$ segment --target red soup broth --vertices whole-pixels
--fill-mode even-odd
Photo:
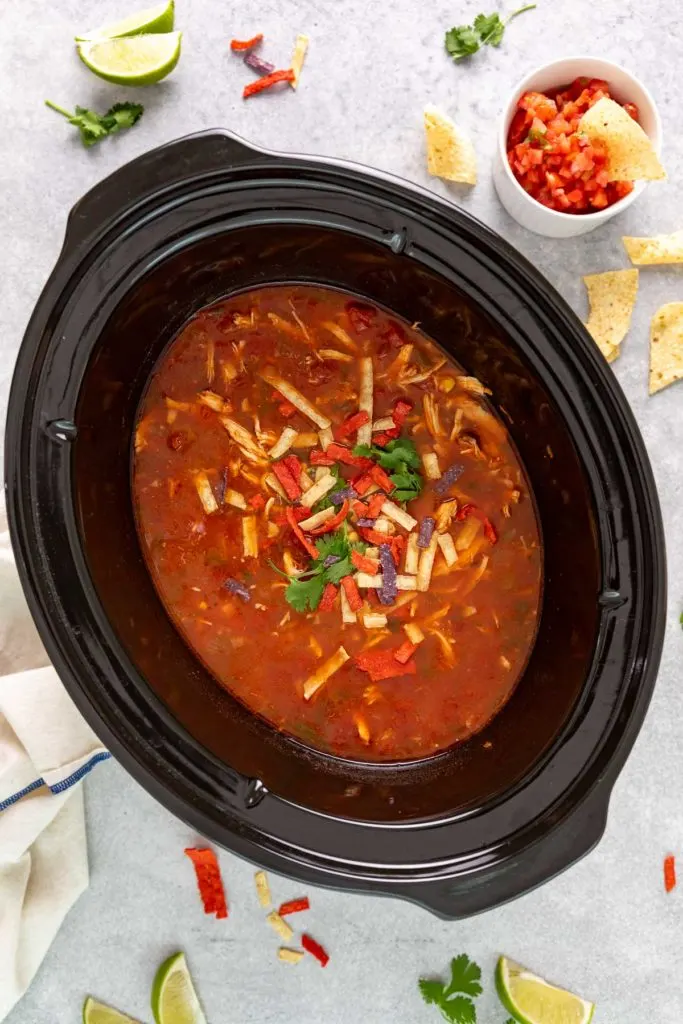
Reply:
[[[264,287],[215,304],[191,318],[163,354],[141,403],[135,435],[133,489],[141,546],[162,602],[180,633],[222,687],[274,726],[308,745],[345,758],[380,761],[424,758],[480,731],[510,698],[527,662],[536,634],[542,579],[541,539],[528,483],[503,423],[491,411],[485,390],[421,332],[382,309],[330,289],[299,285]]]

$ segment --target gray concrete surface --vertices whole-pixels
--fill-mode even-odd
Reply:
[[[538,9],[514,21],[502,46],[455,67],[442,51],[443,30],[494,6],[477,0],[379,3],[375,0],[244,0],[240,5],[199,0],[178,0],[177,26],[185,30],[182,62],[167,83],[138,93],[147,110],[139,126],[87,152],[67,124],[41,105],[44,98],[103,109],[126,91],[95,80],[74,56],[71,35],[136,7],[121,0],[2,0],[0,15],[0,415],[4,412],[14,357],[29,313],[59,250],[67,211],[82,193],[107,173],[145,150],[188,132],[223,125],[266,147],[355,159],[429,185],[497,229],[541,268],[582,316],[586,313],[581,274],[626,266],[619,236],[683,228],[683,155],[680,84],[683,20],[669,0],[540,1]],[[501,950],[599,1002],[595,1024],[678,1024],[683,1018],[683,888],[666,898],[662,884],[662,856],[670,850],[683,856],[681,634],[678,618],[683,600],[683,482],[683,384],[647,398],[648,319],[661,303],[683,298],[680,269],[644,270],[633,328],[614,370],[641,424],[660,490],[669,547],[670,604],[665,652],[655,698],[641,736],[614,793],[607,832],[598,849],[580,865],[533,894],[469,922],[444,923],[403,902],[312,890],[311,932],[327,944],[334,959],[324,973],[311,961],[293,968],[275,961],[276,937],[263,923],[252,891],[250,866],[225,853],[220,857],[233,911],[228,923],[203,917],[182,848],[196,838],[111,762],[97,769],[86,788],[92,874],[91,887],[70,915],[28,994],[9,1018],[10,1024],[65,1024],[78,1020],[83,996],[90,992],[149,1022],[148,991],[156,964],[177,947],[186,950],[212,1024],[428,1024],[439,1016],[421,1003],[415,983],[420,973],[443,970],[451,956],[465,950],[481,963],[487,982],[478,1020],[484,1024],[504,1024],[490,981],[495,955]],[[667,185],[653,185],[627,213],[599,231],[576,241],[552,242],[527,234],[506,218],[493,193],[490,168],[495,120],[514,81],[540,62],[577,53],[602,55],[635,70],[652,90],[664,118]],[[480,162],[480,183],[468,192],[427,179],[420,116],[426,101],[442,105],[472,132]],[[241,87],[250,77],[227,51],[229,37],[264,30],[267,56],[285,62],[297,30],[311,35],[311,48],[300,91],[242,102]],[[273,878],[277,898],[297,895],[300,885]]]

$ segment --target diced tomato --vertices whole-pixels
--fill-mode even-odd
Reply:
[[[625,110],[637,123],[639,120],[639,110],[636,104],[630,103],[626,103],[623,105]]]
[[[417,645],[406,639],[394,653],[394,657],[396,661],[403,665],[410,660],[417,649]]]
[[[373,682],[408,674],[416,674],[416,664],[414,660],[410,660],[403,664],[397,661],[395,655],[397,650],[381,650],[372,649],[362,652],[355,657],[356,666],[363,671],[367,672]]]
[[[347,517],[349,510],[349,501],[346,500],[339,511],[332,517],[327,520],[318,527],[309,531],[311,535],[318,536],[336,530]]]
[[[265,503],[265,497],[261,494],[256,494],[248,499],[248,503],[252,508],[256,509],[260,509],[264,507]]]
[[[406,399],[400,398],[396,400],[392,413],[392,418],[395,425],[398,428],[402,427],[413,408],[413,403]]]

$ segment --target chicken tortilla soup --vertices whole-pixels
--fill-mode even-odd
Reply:
[[[357,761],[392,761],[427,757],[480,731],[508,700],[526,665],[536,633],[541,591],[542,557],[539,530],[527,480],[503,424],[488,405],[486,389],[417,329],[382,309],[332,289],[295,285],[265,287],[229,298],[194,315],[165,351],[142,399],[135,435],[133,486],[142,547],[160,597],[181,634],[223,687],[278,729],[317,749]]]

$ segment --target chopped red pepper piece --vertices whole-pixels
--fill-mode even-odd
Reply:
[[[324,611],[328,611],[332,609],[336,599],[338,589],[333,583],[328,583],[325,587],[321,600],[318,606],[318,610]],[[282,917],[282,910],[279,911]]]
[[[278,912],[281,917],[310,909],[310,903],[308,897],[300,898],[285,902],[281,905]]]
[[[374,481],[370,472],[365,472],[352,480],[352,485],[358,494],[362,495],[373,485]]]
[[[302,494],[302,489],[298,481],[293,475],[288,466],[282,461],[279,461],[272,464],[273,471],[286,493],[289,499],[295,502]]]
[[[291,68],[284,70],[278,70],[272,73],[254,81],[246,86],[243,91],[243,98],[245,99],[277,84],[283,82],[290,82],[294,81],[295,75]]]
[[[384,448],[392,440],[396,439],[400,433],[400,428],[393,428],[375,435],[373,436],[373,444],[377,447]]]
[[[347,465],[357,467],[364,470],[370,469],[374,465],[372,461],[366,457],[362,456],[356,456],[347,448],[333,442],[328,446],[325,454],[335,460]]]
[[[341,580],[341,584],[344,589],[350,608],[354,612],[359,610],[362,606],[363,602],[355,582],[352,576],[346,576]]]
[[[330,466],[334,465],[336,460],[328,456],[326,452],[318,449],[312,449],[309,456],[310,462],[312,466]]]
[[[319,554],[318,550],[305,536],[299,524],[293,508],[290,505],[286,510],[286,515],[287,521],[295,535],[306,551],[313,559],[317,559]]]
[[[365,527],[358,527],[360,533],[364,540],[374,546],[378,546],[384,544],[391,543],[394,538],[391,538],[386,534],[376,530]]]
[[[325,967],[329,961],[329,956],[323,947],[308,935],[305,932],[302,936],[301,943],[304,949],[317,959],[320,963],[322,967]]]
[[[369,510],[367,505],[363,501],[357,500],[352,501],[351,507],[354,512],[358,517],[362,518],[367,516]]]
[[[184,852],[193,861],[197,882],[205,913],[215,915],[217,919],[228,918],[228,912],[224,888],[218,863],[215,852],[209,848],[186,848]]]
[[[403,665],[410,660],[417,649],[417,645],[406,639],[394,653],[394,657],[396,661]]]
[[[379,494],[374,494],[370,497],[368,505],[368,518],[377,518],[380,514],[382,506],[386,499],[386,495],[377,493]]]
[[[394,485],[393,483],[385,471],[379,465],[373,465],[370,473],[373,480],[378,486],[388,493],[394,489]]]
[[[334,433],[336,440],[341,440],[356,432],[360,427],[369,422],[369,414],[363,410],[347,417],[339,426],[335,428]]]
[[[349,509],[349,501],[345,500],[340,510],[335,515],[324,522],[320,527],[310,530],[311,535],[318,536],[333,531],[338,528],[348,515]]]
[[[352,564],[360,571],[373,575],[379,572],[379,561],[368,557],[355,550],[353,550],[351,556]]]
[[[261,494],[256,494],[248,499],[248,503],[252,508],[256,509],[260,509],[264,507],[265,503],[265,497]]]
[[[672,891],[677,885],[676,875],[675,856],[669,855],[664,860],[664,877],[665,891],[668,893]]]
[[[373,649],[359,653],[355,659],[356,665],[362,670],[368,673],[373,682],[408,674],[416,674],[416,664],[414,660],[409,660],[404,664],[399,663],[395,658],[396,650],[380,650]]]
[[[400,429],[404,425],[405,421],[413,408],[413,404],[408,399],[398,398],[395,403],[392,413],[392,418],[396,427]]]
[[[252,49],[263,40],[263,34],[260,33],[248,40],[239,40],[235,39],[231,40],[230,47],[233,51],[246,51]]]

